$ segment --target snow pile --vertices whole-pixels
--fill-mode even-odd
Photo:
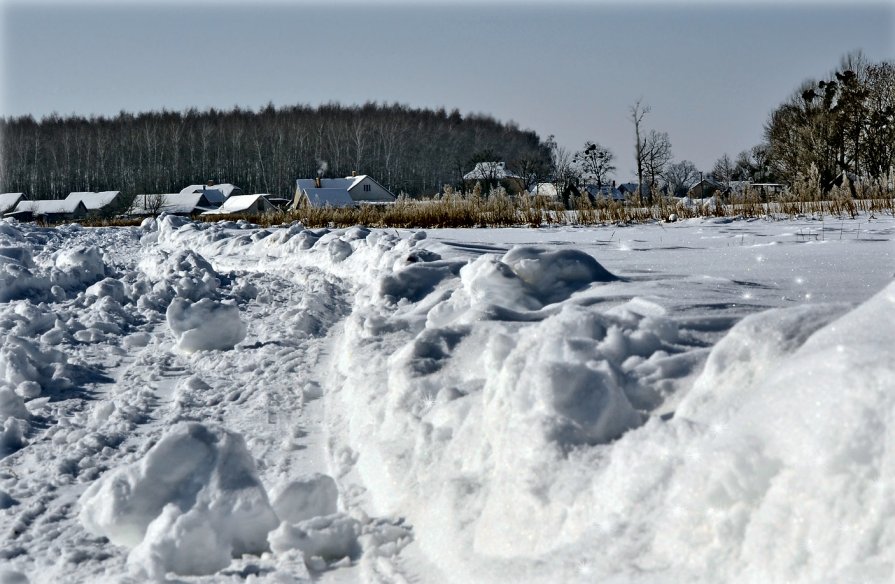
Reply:
[[[280,491],[274,498],[273,507],[280,519],[292,523],[296,523],[319,516],[329,515],[337,512],[338,490],[335,481],[329,476],[318,473],[304,479],[291,481],[282,487]]]
[[[137,570],[154,577],[162,576],[169,571],[184,575],[213,573],[229,565],[232,557],[246,553],[259,554],[267,548],[266,536],[279,522],[257,477],[254,463],[241,436],[215,426],[192,422],[175,425],[139,462],[106,474],[81,496],[81,521],[90,532],[107,537],[115,544],[133,547],[128,561]]]
[[[205,298],[194,303],[178,296],[170,304],[166,313],[167,322],[177,341],[177,346],[182,350],[189,353],[201,350],[230,350],[246,337],[246,327],[240,318],[238,306],[218,302]]]

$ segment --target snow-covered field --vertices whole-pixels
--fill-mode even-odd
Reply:
[[[198,581],[207,582],[892,582],[895,572],[895,218],[866,216],[842,222],[701,220],[629,227],[428,231],[260,229],[244,223],[195,224],[173,216],[148,221],[140,228],[53,228],[0,221],[0,582]]]

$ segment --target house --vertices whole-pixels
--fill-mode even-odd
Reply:
[[[205,194],[207,199],[211,202],[217,204],[222,204],[225,200],[231,196],[237,196],[245,194],[241,188],[229,183],[216,184],[212,179],[205,184],[190,185],[181,190],[179,194],[195,194],[200,193]]]
[[[65,200],[74,202],[81,201],[91,215],[104,214],[115,214],[124,211],[127,207],[125,199],[120,191],[106,191],[104,192],[73,192],[68,195]]]
[[[491,180],[520,179],[521,178],[506,169],[506,162],[478,162],[473,170],[467,173],[463,177],[464,181]]]
[[[28,198],[23,193],[2,193],[0,196],[0,216],[10,212],[21,202]]]
[[[330,178],[296,179],[296,190],[292,205],[295,209],[305,206],[321,207],[326,206],[340,207],[373,203],[391,203],[395,201],[395,196],[384,187],[368,175],[358,175],[342,178]]]
[[[589,197],[594,201],[603,199],[604,200],[625,201],[625,196],[617,187],[610,185],[594,185],[590,184],[584,186],[584,190],[588,193]]]
[[[139,194],[134,197],[129,214],[140,216],[152,216],[163,212],[174,215],[196,215],[217,208],[217,205],[211,203],[206,197],[204,193],[190,193],[186,194],[175,193],[171,194]]]
[[[212,210],[203,212],[202,215],[223,214],[245,214],[252,215],[272,212],[277,209],[262,194],[253,194],[251,195],[234,195],[229,197],[219,208]]]
[[[621,183],[623,184],[618,185],[617,190],[621,193],[622,197],[632,196],[636,196],[638,193],[638,183],[634,182]],[[648,184],[644,184],[642,188],[643,192],[642,191],[643,196],[650,196],[650,188]]]
[[[710,197],[716,194],[724,194],[727,190],[725,185],[711,178],[706,177],[693,185],[688,191],[687,195],[691,198],[705,198]]]
[[[87,216],[88,211],[84,203],[79,200],[75,201],[63,200],[38,200],[36,201],[20,201],[12,212],[6,213],[5,217],[12,217],[22,221],[30,221],[35,220],[50,223],[81,219]]]

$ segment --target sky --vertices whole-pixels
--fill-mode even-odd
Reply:
[[[669,134],[675,160],[690,160],[706,172],[724,152],[732,156],[759,143],[768,115],[807,78],[827,75],[847,52],[860,49],[873,61],[895,58],[895,1],[865,3],[845,2],[644,2],[515,2],[511,0],[438,2],[260,1],[95,1],[0,0],[2,43],[0,116],[61,114],[106,115],[155,109],[258,107],[265,105],[384,102],[488,114],[555,139],[570,151],[581,149],[586,140],[597,141],[615,152],[618,180],[634,177],[632,105],[638,99],[651,107],[643,125]]]

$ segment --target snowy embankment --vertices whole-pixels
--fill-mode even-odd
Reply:
[[[747,581],[888,581],[895,577],[895,498],[895,367],[887,356],[895,341],[895,284],[890,283],[893,223],[884,221],[863,239],[810,240],[790,224],[705,221],[640,231],[563,230],[491,232],[492,242],[462,241],[481,232],[402,233],[380,230],[257,229],[243,223],[198,224],[167,216],[138,230],[46,230],[0,223],[0,334],[0,411],[4,420],[0,513],[14,522],[3,543],[11,568],[44,582],[64,573],[80,580],[131,573],[140,578],[212,574],[212,579],[304,579],[321,572],[369,581],[586,582]],[[523,245],[503,247],[502,235]]]

